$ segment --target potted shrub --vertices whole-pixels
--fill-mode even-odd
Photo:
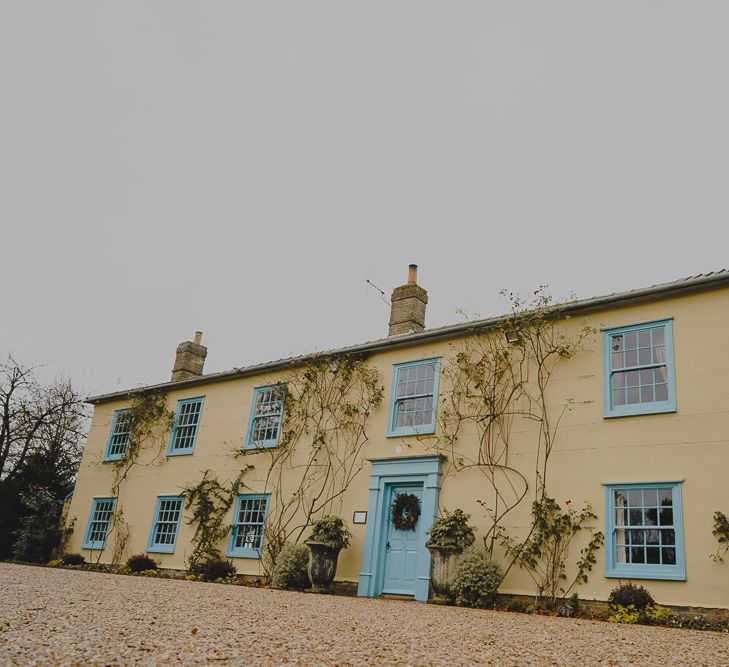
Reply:
[[[336,571],[338,556],[341,549],[348,547],[352,536],[343,519],[337,516],[330,515],[324,517],[315,523],[311,534],[306,544],[309,549],[308,573],[312,584],[313,592],[330,592]]]
[[[443,603],[450,601],[453,596],[452,585],[456,567],[463,551],[474,543],[475,539],[474,530],[467,522],[471,515],[465,514],[461,509],[457,509],[452,512],[447,511],[434,522],[428,533],[429,538],[426,545],[431,554],[431,583],[434,594],[432,602]]]

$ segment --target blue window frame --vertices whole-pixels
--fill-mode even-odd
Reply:
[[[104,461],[113,461],[123,459],[126,454],[128,448],[132,427],[132,417],[130,409],[122,409],[114,411],[114,413],[107,446],[104,457]]]
[[[400,436],[420,434],[429,434],[435,431],[440,365],[440,357],[394,365],[387,436]]]
[[[203,397],[197,397],[195,398],[185,399],[178,401],[170,440],[167,452],[168,456],[188,454],[192,454],[194,449],[203,403]]]
[[[606,558],[605,573],[606,577],[648,579],[686,580],[684,553],[681,490],[681,482],[665,482],[667,483],[619,484],[606,486]]]
[[[604,417],[614,417],[671,412],[676,411],[676,402],[672,323],[670,319],[603,330],[603,383]]]
[[[275,447],[278,443],[280,435],[286,389],[285,384],[279,384],[256,388],[254,392],[245,445],[244,449],[251,449]]]
[[[181,518],[184,498],[183,496],[158,496],[147,549],[148,552],[173,553],[175,549],[175,544]]]
[[[82,548],[87,549],[100,550],[104,548],[110,527],[115,505],[115,498],[94,498],[92,504],[86,531],[82,545]]]
[[[252,558],[259,558],[263,545],[265,524],[270,494],[244,494],[237,497],[234,509],[232,526],[227,555],[231,557]]]

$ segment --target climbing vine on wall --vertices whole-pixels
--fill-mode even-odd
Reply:
[[[549,463],[562,419],[572,406],[572,399],[557,400],[551,391],[553,374],[558,365],[583,350],[587,342],[597,331],[587,326],[577,327],[572,335],[565,332],[564,323],[570,319],[565,304],[556,303],[541,286],[528,300],[509,292],[502,292],[511,302],[510,314],[488,327],[475,326],[472,335],[454,346],[454,354],[444,361],[442,375],[442,409],[439,416],[439,434],[434,439],[434,446],[447,454],[450,464],[446,474],[453,475],[465,470],[475,470],[481,474],[491,489],[491,502],[480,501],[491,521],[483,540],[490,555],[499,543],[506,543],[509,562],[504,569],[504,578],[515,562],[523,563],[522,554],[534,546],[542,519],[553,511],[547,488]],[[512,429],[517,418],[536,424],[532,483],[524,471],[511,464]],[[533,500],[532,523],[525,536],[510,542],[505,536],[503,521],[529,494],[531,489]],[[542,557],[532,549],[531,559]]]
[[[725,556],[729,550],[729,518],[721,511],[714,512],[714,522],[712,532],[717,541],[717,551],[709,556],[713,560],[717,562],[723,562]]]
[[[185,508],[191,512],[187,524],[194,526],[193,550],[188,559],[188,570],[194,574],[200,574],[202,568],[207,560],[223,557],[219,547],[228,534],[230,527],[224,520],[235,499],[245,486],[243,479],[252,466],[245,466],[236,478],[224,484],[220,482],[210,470],[206,470],[201,480],[196,484],[187,486],[183,491],[185,499]]]
[[[103,464],[112,466],[113,474],[110,495],[117,499],[105,543],[113,536],[115,545],[112,555],[112,563],[117,564],[122,561],[130,533],[129,525],[124,516],[121,494],[124,483],[135,466],[147,466],[158,465],[164,461],[164,453],[167,442],[167,437],[174,423],[174,414],[167,406],[166,393],[151,391],[139,391],[131,395],[128,410],[128,417],[131,429],[124,458]],[[98,552],[97,561],[103,552]]]
[[[265,479],[265,490],[271,494],[265,537],[264,569],[269,572],[280,550],[287,541],[299,542],[318,516],[335,513],[341,506],[342,496],[364,466],[363,449],[368,440],[367,426],[374,410],[382,404],[384,392],[379,372],[359,355],[322,355],[295,366],[278,386],[279,395],[284,405],[281,437],[277,447],[255,450],[266,453],[269,458]]]

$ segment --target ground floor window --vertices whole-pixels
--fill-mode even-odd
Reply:
[[[685,576],[682,519],[681,486],[679,482],[613,485],[606,486],[606,576],[615,577],[684,580]]]
[[[173,553],[182,512],[183,496],[159,496],[157,502],[147,551],[165,553]]]
[[[259,558],[263,545],[265,521],[268,509],[269,495],[265,494],[244,494],[238,496],[234,507],[233,524],[228,552],[228,556],[255,558]]]
[[[93,498],[87,529],[82,547],[86,549],[103,549],[107,538],[115,504],[115,498]]]

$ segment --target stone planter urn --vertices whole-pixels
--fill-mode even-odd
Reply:
[[[308,565],[308,572],[310,580],[312,584],[312,591],[320,593],[333,593],[332,586],[336,572],[338,556],[341,549],[332,547],[322,543],[314,541],[307,541],[306,544],[310,551],[310,555]]]
[[[433,596],[429,602],[437,604],[449,604],[452,600],[451,587],[455,572],[456,567],[460,559],[462,550],[455,547],[446,547],[431,545],[427,546],[431,554],[431,584],[433,592]]]

